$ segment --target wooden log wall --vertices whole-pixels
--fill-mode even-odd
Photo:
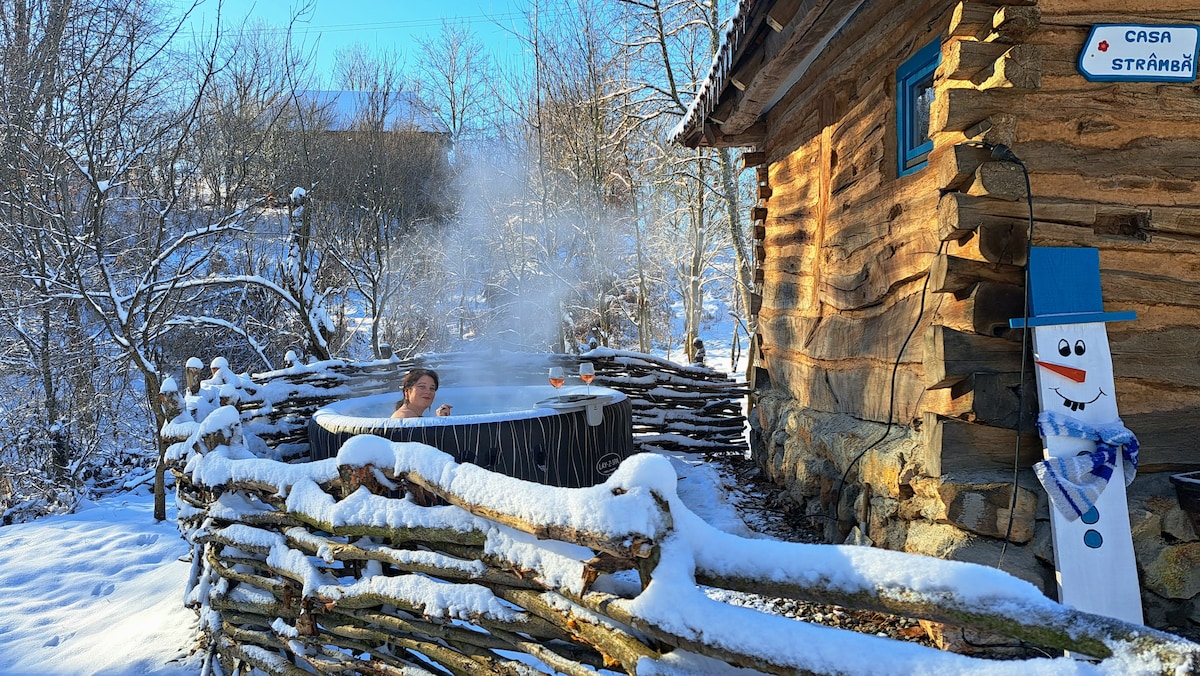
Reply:
[[[307,457],[307,423],[316,409],[340,399],[399,391],[402,378],[412,367],[435,368],[444,386],[544,384],[548,367],[561,366],[569,373],[577,373],[580,362],[591,361],[597,373],[594,384],[619,390],[631,398],[636,449],[640,451],[667,450],[710,453],[745,453],[743,400],[749,390],[726,374],[711,369],[678,365],[673,362],[640,353],[602,349],[583,356],[522,353],[449,353],[426,355],[412,359],[357,362],[330,361],[310,366],[297,366],[251,376],[252,386],[235,402],[251,430],[285,457]],[[189,381],[200,382],[196,374],[189,374]]]
[[[1067,650],[1101,660],[1099,670],[1144,663],[1156,666],[1139,673],[1189,673],[1200,667],[1200,646],[1162,632],[1080,612],[1056,604],[997,570],[867,548],[853,548],[854,555],[820,546],[745,539],[714,531],[686,509],[674,494],[670,461],[657,456],[633,456],[639,466],[603,485],[584,489],[550,488],[460,464],[430,447],[359,436],[346,456],[297,466],[254,456],[247,447],[236,409],[226,405],[199,423],[168,425],[168,459],[177,482],[181,528],[194,547],[185,600],[198,611],[206,654],[201,676],[257,670],[270,675],[335,674],[521,674],[550,672],[578,676],[604,671],[631,674],[690,673],[697,660],[769,674],[846,674],[863,664],[858,655],[879,649],[880,638],[836,630],[846,663],[819,650],[795,650],[813,643],[811,625],[710,599],[701,587],[766,595],[921,618],[1017,638],[1054,651]],[[989,671],[996,663],[913,645],[895,652],[894,670]],[[946,582],[964,578],[994,590],[985,598]],[[514,494],[539,504],[563,506],[560,514],[514,505]],[[676,535],[674,523],[688,524],[688,537]]]
[[[931,270],[931,289],[942,296],[926,338],[925,381],[929,388],[949,390],[952,396],[929,398],[927,439],[963,439],[979,448],[982,438],[999,437],[979,454],[1011,457],[1012,439],[978,429],[942,429],[983,424],[1005,430],[1016,429],[1015,409],[998,416],[1019,391],[1020,333],[1007,329],[1007,317],[1020,316],[1031,216],[1021,164],[997,160],[980,142],[1009,146],[1027,168],[1032,192],[1032,244],[1039,246],[1084,246],[1100,248],[1103,295],[1108,311],[1136,310],[1137,321],[1109,324],[1119,411],[1142,442],[1142,471],[1177,471],[1199,467],[1190,425],[1200,408],[1200,244],[1200,108],[1192,84],[1086,81],[1075,66],[1090,27],[1100,23],[1194,23],[1200,3],[1041,0],[1035,3],[961,2],[955,7],[937,76],[931,131],[936,145],[930,160],[942,195],[937,206],[938,235],[945,246]],[[1034,408],[1026,406],[1021,428],[1031,431]],[[959,456],[958,448],[929,449],[935,454]]]
[[[918,424],[929,399],[948,399],[946,392],[926,390],[919,332],[929,321],[937,303],[923,301],[926,273],[939,250],[940,240],[930,221],[938,199],[935,172],[925,171],[897,179],[893,72],[905,59],[944,33],[951,22],[951,6],[935,0],[910,3],[866,3],[767,116],[767,136],[762,146],[771,193],[759,206],[765,209],[762,270],[763,298],[758,323],[763,360],[769,370],[772,386],[786,389],[802,406],[824,412],[848,414],[868,421]]]
[[[870,2],[767,117],[767,138],[745,163],[766,170],[751,217],[763,222],[757,260],[763,284],[759,318],[760,357],[776,387],[784,387],[803,407],[875,421],[922,425],[988,425],[999,430],[929,430],[930,441],[995,439],[978,457],[1010,458],[1014,429],[1032,430],[1033,406],[1020,397],[1021,332],[1008,329],[1008,319],[1021,315],[1030,222],[1022,165],[992,156],[992,146],[1009,146],[1028,168],[1033,195],[1033,244],[1048,246],[1093,246],[1100,249],[1106,309],[1138,311],[1138,321],[1109,325],[1119,406],[1126,424],[1144,440],[1143,471],[1178,471],[1200,467],[1188,423],[1200,408],[1200,213],[1200,104],[1191,85],[1167,83],[1088,83],[1075,68],[1087,31],[1096,23],[1174,23],[1194,19],[1200,4],[1053,1],[924,2],[918,7]],[[926,170],[896,178],[893,78],[881,77],[935,38],[943,41],[930,129],[935,145]],[[963,449],[929,448],[933,456],[973,457]],[[914,327],[918,338],[904,342]]]

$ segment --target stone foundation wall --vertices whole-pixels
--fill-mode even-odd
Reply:
[[[806,516],[822,523],[825,539],[831,543],[863,544],[998,567],[1041,588],[1050,597],[1057,598],[1048,503],[1031,469],[1024,468],[1017,473],[1016,507],[1009,519],[1013,493],[1012,472],[988,471],[928,476],[919,425],[885,425],[842,414],[818,412],[802,407],[786,393],[762,389],[750,414],[753,457],[761,470],[802,508]],[[1200,543],[1193,520],[1179,507],[1167,474],[1141,474],[1128,489],[1131,522],[1146,624],[1195,639],[1200,637]]]

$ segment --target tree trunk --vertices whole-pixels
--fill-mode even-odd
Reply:
[[[703,287],[701,282],[703,273],[703,254],[705,246],[706,205],[705,162],[702,150],[698,150],[696,155],[697,169],[697,194],[692,221],[692,248],[687,272],[688,278],[685,283],[686,293],[685,312],[684,351],[690,363],[693,356],[693,342],[699,335],[703,304]]]
[[[636,303],[636,322],[638,333],[639,351],[643,353],[650,353],[652,345],[652,329],[649,310],[649,291],[646,276],[646,270],[641,232],[641,223],[640,204],[635,191],[633,196],[633,216],[635,251],[637,264],[638,284],[638,291]]]
[[[168,445],[160,433],[164,426],[168,421],[159,393],[161,382],[157,373],[149,369],[146,365],[139,363],[138,366],[142,373],[147,403],[153,417],[154,431],[153,437],[155,441],[157,449],[153,490],[154,501],[153,508],[153,518],[157,521],[166,521],[166,500],[165,477],[166,470],[165,455]]]
[[[753,275],[750,264],[745,233],[741,219],[741,212],[737,189],[738,183],[732,156],[733,150],[729,148],[721,148],[719,152],[721,176],[725,198],[724,200],[729,221],[731,241],[735,258],[737,290],[741,297],[741,306],[747,309],[751,307],[750,297],[753,292]],[[748,315],[747,321],[753,322],[754,318]]]
[[[298,305],[301,320],[308,336],[307,352],[320,360],[328,360],[330,356],[324,325],[318,322],[315,314],[317,298],[315,287],[314,272],[310,267],[311,216],[309,208],[302,199],[300,204],[293,204],[290,213],[292,244],[296,258],[292,276],[289,280],[289,289]],[[298,208],[300,212],[299,217],[295,213]]]

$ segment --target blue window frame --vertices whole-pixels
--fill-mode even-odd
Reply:
[[[934,145],[928,134],[931,108],[934,98],[934,72],[940,62],[940,40],[934,40],[903,63],[897,70],[897,105],[898,175],[902,176],[913,173],[927,166],[927,158]]]

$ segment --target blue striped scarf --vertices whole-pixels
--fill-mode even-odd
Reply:
[[[1049,458],[1034,465],[1034,470],[1054,506],[1071,522],[1091,510],[1110,479],[1116,466],[1118,452],[1120,451],[1126,486],[1132,481],[1136,473],[1139,445],[1135,436],[1120,420],[1102,425],[1091,425],[1065,415],[1043,411],[1037,420],[1041,437],[1058,436],[1095,440],[1097,449],[1092,453],[1074,456]]]

